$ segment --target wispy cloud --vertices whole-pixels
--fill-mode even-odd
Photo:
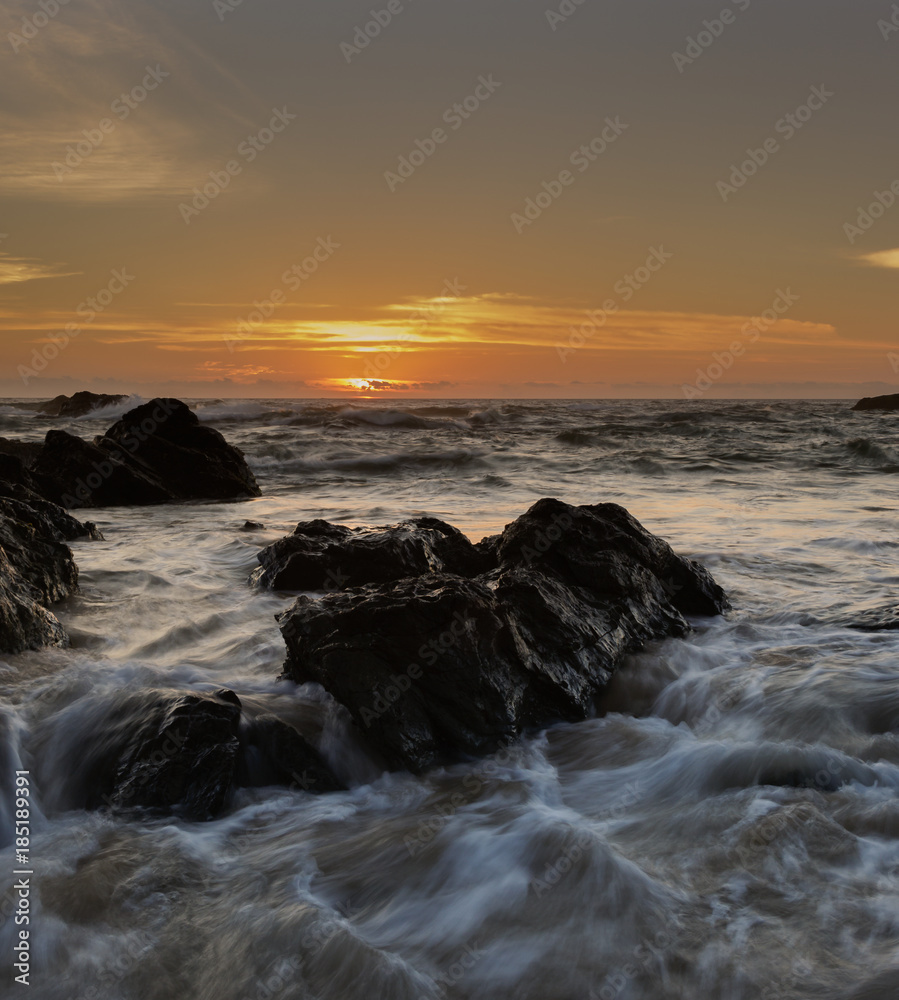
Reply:
[[[82,272],[63,270],[64,265],[50,265],[33,258],[17,257],[0,252],[0,285],[20,283],[40,279],[72,276]]]
[[[880,268],[893,269],[899,269],[899,248],[875,252],[857,257],[855,259],[869,265]]]

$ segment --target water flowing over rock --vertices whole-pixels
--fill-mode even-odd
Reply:
[[[385,583],[383,564],[356,557],[357,551],[390,545],[399,537],[411,551],[426,550],[432,531],[453,532],[449,525],[427,521],[418,549],[408,542],[419,522],[355,533],[335,529],[336,548],[314,547],[314,576],[299,573],[292,579],[321,581],[329,572],[346,587],[316,599],[302,596],[278,618],[288,651],[284,674],[298,683],[317,681],[346,707],[371,744],[392,767],[421,771],[433,765],[488,753],[526,731],[555,721],[585,719],[625,656],[651,640],[685,634],[689,627],[684,615],[718,615],[729,607],[725,594],[701,565],[677,556],[665,542],[646,531],[627,511],[615,504],[576,507],[546,498],[494,537],[473,548],[478,559],[464,563],[468,575],[442,564]],[[327,526],[317,521],[316,537],[328,537]],[[371,579],[365,580],[365,565],[371,565]]]
[[[172,813],[197,822],[214,818],[228,806],[236,786],[284,785],[315,793],[343,788],[318,752],[291,726],[269,713],[246,720],[239,697],[227,688],[208,693],[162,689],[97,696],[88,695],[39,725],[31,745],[41,776],[47,773],[48,804],[52,812],[74,809],[148,810],[160,814]]]
[[[258,496],[261,492],[239,449],[233,448],[217,430],[201,425],[195,413],[183,402],[173,399],[155,399],[126,413],[103,434],[89,443],[62,430],[49,430],[43,447],[34,459],[30,471],[44,496],[68,508],[142,505],[187,500],[226,500]]]
[[[892,411],[899,410],[899,393],[895,393],[873,397],[866,397],[857,402],[851,409],[855,411],[873,410],[886,411]]]

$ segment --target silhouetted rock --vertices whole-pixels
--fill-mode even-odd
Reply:
[[[259,495],[259,488],[240,451],[230,445],[218,431],[203,425],[185,403],[172,399],[155,399],[128,412],[105,433],[90,443],[61,430],[50,430],[30,470],[43,495],[68,508],[144,505],[186,500],[225,500]]]
[[[472,580],[442,569],[386,583],[373,583],[314,599],[301,597],[279,617],[288,652],[284,674],[297,682],[317,681],[350,711],[357,725],[391,766],[420,771],[431,765],[488,753],[526,730],[560,720],[584,719],[594,711],[596,700],[625,656],[650,640],[685,633],[689,628],[681,613],[715,615],[727,609],[726,595],[702,566],[679,557],[617,504],[577,507],[544,499],[479,550],[478,557],[495,567]],[[315,564],[317,574],[346,572],[330,555],[346,559],[347,546],[339,544]],[[382,572],[372,560],[354,565],[360,583],[365,571]],[[336,540],[346,542],[346,529],[337,529]],[[327,525],[315,530],[325,538]],[[414,521],[403,529],[414,534]]]
[[[489,568],[491,563],[458,529],[435,518],[421,517],[390,527],[352,529],[320,520],[300,522],[292,534],[280,539],[260,552],[258,557],[261,567],[252,573],[251,582],[271,589],[313,591],[343,589],[369,583],[389,582],[438,570],[470,577]]]
[[[95,410],[120,403],[129,397],[123,394],[98,394],[87,391],[78,391],[70,397],[60,395],[51,400],[36,407],[36,411],[44,415],[66,417],[76,417],[83,416]]]
[[[868,410],[893,411],[899,410],[899,393],[870,397],[866,397],[857,402],[851,409],[855,411]]]

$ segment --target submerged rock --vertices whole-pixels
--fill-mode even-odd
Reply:
[[[456,528],[435,518],[421,517],[388,527],[354,529],[320,520],[300,522],[292,533],[262,550],[257,557],[261,565],[251,576],[252,583],[272,589],[309,591],[339,590],[364,584],[388,582],[436,571],[471,576],[490,568],[490,560],[482,553]]]
[[[573,507],[555,500],[542,500],[497,536],[474,548],[476,558],[461,565],[445,562],[385,583],[383,566],[377,559],[352,560],[354,543],[366,537],[314,521],[316,537],[327,539],[332,527],[337,545],[316,547],[292,582],[319,583],[329,573],[350,578],[354,588],[313,599],[301,596],[279,619],[288,654],[283,673],[296,682],[317,681],[348,709],[360,729],[391,766],[419,771],[433,765],[487,753],[528,729],[559,720],[580,720],[592,714],[598,697],[626,655],[652,639],[684,634],[689,628],[683,615],[716,615],[728,608],[726,595],[702,566],[677,556],[665,542],[646,531],[625,509],[613,504]],[[428,551],[434,524],[408,522],[393,529],[377,529],[373,534],[392,552],[389,541],[401,537],[403,553]],[[403,564],[398,558],[389,568],[398,573]],[[487,570],[468,579],[479,564]]]
[[[243,759],[238,778],[239,784],[255,787],[270,785],[283,785],[315,793],[341,790],[345,787],[337,779],[318,751],[291,725],[272,714],[262,714],[251,720],[241,732]]]
[[[895,393],[873,397],[866,397],[857,402],[851,409],[855,411],[870,410],[892,411],[899,410],[899,393]]]
[[[31,473],[46,497],[69,508],[142,505],[188,500],[226,500],[260,495],[260,490],[240,451],[230,445],[217,430],[201,425],[195,413],[183,402],[173,399],[155,399],[126,413],[102,435],[90,443],[59,429],[48,432],[45,443],[31,465]]]

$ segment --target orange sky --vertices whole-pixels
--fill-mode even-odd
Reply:
[[[190,4],[77,0],[37,24],[34,3],[0,2],[7,51],[0,68],[5,98],[0,113],[0,394],[41,396],[85,387],[195,395],[684,396],[693,387],[711,396],[845,396],[894,389],[899,378],[899,342],[894,321],[899,257],[899,160],[891,115],[899,34],[882,29],[889,3],[794,0],[791,4],[587,1],[581,6],[514,0],[408,0],[382,25],[372,25],[371,2]]]

